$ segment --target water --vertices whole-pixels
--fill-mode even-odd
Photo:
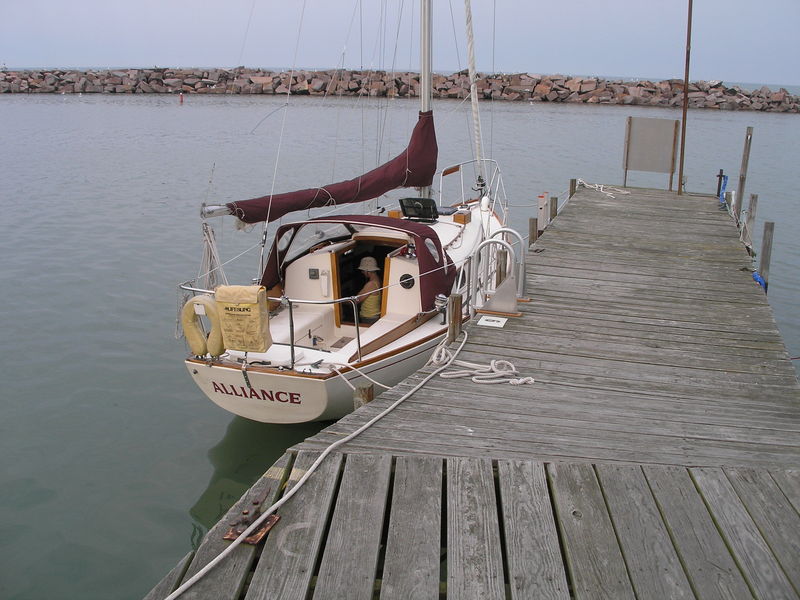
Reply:
[[[316,432],[320,425],[270,426],[234,418],[209,402],[192,384],[182,364],[183,346],[172,337],[176,307],[175,283],[195,275],[200,252],[198,208],[201,201],[228,201],[269,192],[282,127],[284,131],[275,191],[345,179],[402,149],[416,117],[416,102],[395,100],[387,112],[374,110],[380,103],[294,98],[285,120],[281,97],[188,97],[182,107],[173,96],[12,96],[0,96],[0,206],[3,216],[0,275],[4,299],[0,312],[3,329],[0,422],[0,598],[138,598],[148,591],[192,546],[214,521],[288,446]],[[793,115],[694,111],[689,113],[686,172],[690,191],[714,191],[718,168],[724,168],[736,185],[746,126],[755,128],[746,190],[760,194],[757,233],[766,219],[777,222],[769,298],[792,356],[800,355],[800,320],[793,304],[800,288],[797,198],[792,177],[800,158],[800,117]],[[485,146],[502,166],[518,227],[525,232],[533,201],[541,192],[562,193],[573,176],[592,182],[620,183],[624,126],[627,115],[680,118],[674,110],[625,107],[497,103],[483,111]],[[466,105],[453,101],[436,103],[441,167],[470,156]],[[226,222],[220,233],[223,254],[228,258],[258,243],[259,230],[243,234]],[[666,176],[630,174],[630,184],[666,187]],[[251,252],[238,276],[254,276],[259,257]],[[376,151],[376,131],[384,138],[381,152]]]

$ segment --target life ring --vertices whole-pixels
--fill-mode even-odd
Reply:
[[[190,351],[195,356],[204,356],[208,353],[212,356],[218,356],[225,351],[220,324],[219,312],[213,296],[209,295],[201,295],[190,298],[184,305],[181,312],[181,322]],[[194,306],[202,306],[210,324],[211,330],[207,338],[201,324]]]

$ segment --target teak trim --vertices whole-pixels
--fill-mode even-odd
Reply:
[[[431,311],[430,313],[421,313],[414,316],[399,325],[385,334],[361,346],[361,355],[364,356],[370,354],[409,333],[440,313]],[[351,363],[358,358],[358,353],[354,353],[347,361]]]

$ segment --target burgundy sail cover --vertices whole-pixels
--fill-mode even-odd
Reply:
[[[274,221],[291,212],[326,206],[361,202],[378,197],[390,190],[403,187],[419,187],[431,185],[436,169],[438,152],[432,111],[421,112],[407,148],[397,157],[365,174],[353,179],[325,186],[245,200],[226,204],[232,214],[247,223]]]

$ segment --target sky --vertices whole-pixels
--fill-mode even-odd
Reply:
[[[418,8],[416,0],[0,0],[0,68],[95,68],[194,67],[332,68],[336,67],[418,71]],[[484,72],[511,72],[660,79],[684,77],[688,0],[472,0],[478,70]],[[690,76],[693,81],[718,79],[729,82],[800,85],[800,0],[694,0]],[[448,74],[466,67],[463,0],[434,0],[434,71]]]

